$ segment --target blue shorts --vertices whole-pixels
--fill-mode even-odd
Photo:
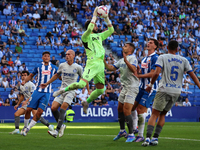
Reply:
[[[154,91],[151,93],[146,92],[145,89],[141,89],[140,87],[139,91],[138,96],[137,94],[136,100],[139,104],[146,107],[147,108],[149,108],[152,103],[154,98],[156,94],[156,91]]]
[[[30,99],[29,100],[27,108],[28,107],[35,109],[41,108],[44,112],[48,104],[50,96],[50,93],[40,92],[39,92],[35,90],[32,95]]]

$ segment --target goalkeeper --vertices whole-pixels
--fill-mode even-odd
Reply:
[[[101,33],[97,33],[98,29],[98,28],[96,24],[97,14],[98,7],[96,7],[94,11],[92,20],[88,20],[85,24],[85,28],[87,29],[84,33],[81,38],[86,51],[87,59],[86,66],[84,70],[84,72],[80,81],[71,84],[65,88],[59,90],[55,92],[54,92],[53,96],[56,97],[61,94],[68,91],[85,87],[89,81],[94,80],[94,85],[95,83],[96,89],[90,95],[87,100],[82,102],[83,107],[83,111],[87,114],[87,109],[89,105],[89,103],[96,99],[98,96],[104,93],[105,78],[104,69],[105,68],[104,61],[105,52],[104,48],[102,44],[102,41],[106,39],[114,32],[114,29],[108,17],[104,18],[105,22],[107,23],[108,29],[108,30]]]

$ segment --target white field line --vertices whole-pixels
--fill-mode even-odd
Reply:
[[[179,138],[165,137],[158,137],[161,139],[175,140],[182,141],[191,141],[200,142],[200,140],[196,139],[191,139]],[[114,137],[117,135],[102,135],[88,134],[70,134],[66,133],[66,135],[70,135],[81,136],[105,136],[110,137]],[[7,132],[0,132],[0,134],[10,134]],[[28,133],[31,134],[45,134],[43,133]]]

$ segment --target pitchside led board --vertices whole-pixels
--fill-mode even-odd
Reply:
[[[75,112],[74,122],[117,122],[118,120],[117,106],[109,107],[111,106],[99,107],[89,107],[88,109],[88,113],[86,114],[83,113],[83,108],[80,106],[74,106],[73,109]],[[169,122],[199,122],[200,120],[200,107],[173,107],[166,115],[166,121]],[[14,122],[14,114],[15,112],[14,107],[10,106],[11,107],[5,107],[1,106],[0,109],[0,121],[3,122]],[[51,107],[47,107],[46,111],[44,111],[42,116],[50,122],[55,122],[55,120],[51,111]],[[152,111],[149,107],[147,114],[147,120],[148,120],[150,116]],[[24,116],[19,117],[22,123],[24,119]]]

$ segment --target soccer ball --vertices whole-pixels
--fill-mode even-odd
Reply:
[[[108,15],[108,10],[106,6],[99,6],[97,12],[98,17],[102,18],[106,18]]]

